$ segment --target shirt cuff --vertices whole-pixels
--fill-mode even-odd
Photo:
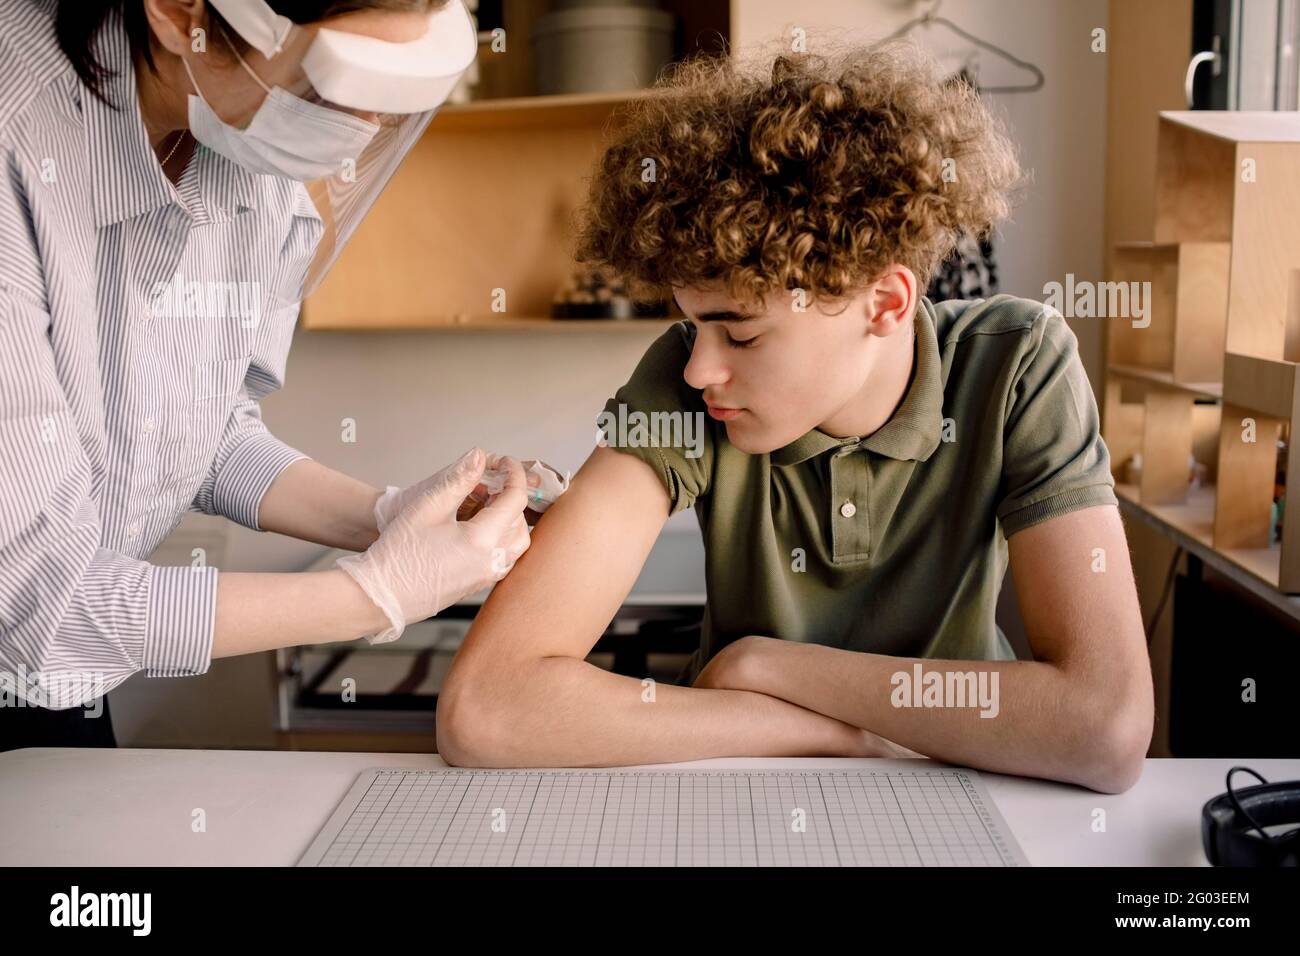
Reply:
[[[260,503],[269,487],[284,469],[295,462],[309,457],[266,432],[251,436],[237,446],[216,476],[212,496],[212,511],[251,529],[261,531],[257,521]]]
[[[205,673],[210,668],[214,628],[218,569],[211,567],[170,567],[154,566],[152,570],[148,612],[141,666],[147,677],[182,677]]]
[[[1020,508],[1000,518],[1006,538],[1037,523],[1081,509],[1102,505],[1119,505],[1111,484],[1107,482],[1066,490]]]

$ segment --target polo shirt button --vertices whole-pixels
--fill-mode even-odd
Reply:
[[[847,501],[840,507],[840,514],[845,518],[852,518],[856,513],[856,507],[852,501]]]

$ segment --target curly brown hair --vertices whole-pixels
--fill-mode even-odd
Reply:
[[[759,70],[728,57],[701,57],[681,63],[623,111],[615,138],[597,165],[578,225],[578,260],[611,267],[642,293],[671,294],[671,289],[721,279],[733,298],[753,305],[774,291],[801,289],[815,299],[841,299],[880,276],[892,262],[906,265],[916,274],[923,290],[962,232],[983,237],[1007,215],[1021,173],[1013,145],[974,89],[964,82],[944,83],[931,61],[911,43],[891,42],[824,55],[800,54],[766,55]]]

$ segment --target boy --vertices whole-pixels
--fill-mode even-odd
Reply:
[[[744,72],[724,61],[693,61],[636,108],[594,174],[578,257],[609,265],[638,286],[670,289],[686,317],[656,341],[605,410],[606,437],[535,530],[531,548],[486,602],[446,680],[438,710],[439,751],[449,763],[496,766],[610,766],[746,755],[920,755],[977,768],[1057,779],[1112,793],[1128,789],[1139,775],[1153,724],[1152,686],[1144,632],[1094,399],[1064,319],[1039,304],[1010,297],[933,304],[922,296],[929,276],[962,232],[985,234],[1006,215],[1019,172],[1011,145],[970,87],[943,84],[907,46],[888,45],[836,57],[780,56],[763,75]],[[666,518],[694,506],[706,545],[708,606],[687,686],[648,687],[583,661],[631,587]],[[1034,657],[1019,662],[994,622],[995,604],[1009,559]],[[675,424],[674,437],[612,427],[635,416]],[[681,417],[706,414],[701,442],[686,448]]]

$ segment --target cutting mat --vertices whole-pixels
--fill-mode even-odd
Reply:
[[[433,770],[373,769],[362,773],[299,862],[303,866],[1015,866],[1028,864],[976,772],[958,768],[903,770],[485,770],[450,768]]]

